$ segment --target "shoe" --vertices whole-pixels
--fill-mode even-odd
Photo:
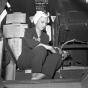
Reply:
[[[34,78],[37,73],[32,73],[32,78]]]
[[[41,73],[36,73],[36,75],[34,75],[34,78],[33,76],[31,80],[39,80],[46,76],[45,74]]]

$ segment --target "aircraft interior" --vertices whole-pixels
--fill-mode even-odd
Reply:
[[[88,0],[0,0],[0,88],[87,88],[88,86]],[[69,52],[66,58],[62,63],[61,66],[56,72],[53,77],[53,79],[39,80],[31,80],[32,74],[32,69],[21,69],[17,68],[17,61],[22,51],[22,38],[24,38],[25,31],[27,28],[31,28],[35,26],[33,25],[32,20],[34,15],[37,11],[41,11],[48,12],[50,21],[49,22],[44,30],[44,31],[49,37],[49,45],[54,47],[58,47],[63,51]]]

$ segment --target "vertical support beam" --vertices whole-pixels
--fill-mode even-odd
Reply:
[[[2,65],[2,59],[3,47],[3,39],[1,39],[0,42],[0,75],[1,77],[1,73]]]
[[[4,8],[5,8],[7,1],[8,0],[0,0],[0,16],[1,14],[2,13]]]

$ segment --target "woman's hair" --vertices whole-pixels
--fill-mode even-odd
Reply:
[[[36,24],[38,20],[39,20],[41,16],[46,17],[48,17],[48,24],[49,22],[49,13],[46,13],[42,11],[37,11],[35,15],[33,17],[32,21],[35,25]]]

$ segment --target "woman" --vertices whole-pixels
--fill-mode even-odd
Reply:
[[[26,29],[25,34],[25,36],[23,40],[23,49],[21,54],[19,58],[17,63],[19,68],[22,69],[26,69],[31,68],[32,70],[32,80],[36,80],[46,78],[53,78],[53,77],[55,73],[58,69],[60,66],[62,62],[61,55],[58,53],[56,51],[53,47],[48,45],[49,43],[49,36],[44,32],[42,31],[44,30],[46,26],[49,21],[48,15],[41,11],[39,11],[34,15],[33,20],[32,20],[35,25],[35,27],[34,28]]]

